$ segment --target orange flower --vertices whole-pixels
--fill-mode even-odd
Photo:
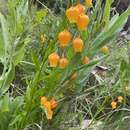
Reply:
[[[53,113],[52,109],[51,108],[51,103],[48,101],[44,103],[44,107],[46,112],[47,119],[50,120],[52,119]]]
[[[52,109],[56,108],[58,104],[56,100],[53,98],[50,100],[51,105],[51,109]]]
[[[67,68],[65,67],[67,66],[69,62],[68,62],[67,58],[61,58],[59,61],[59,65],[61,69]]]
[[[77,53],[78,52],[82,52],[84,45],[83,40],[79,38],[75,38],[73,41],[73,47],[75,52]]]
[[[112,100],[111,107],[112,105],[112,109],[116,109],[117,107],[117,102],[113,101]]]
[[[92,1],[93,0],[85,0],[87,6],[89,7],[93,6]]]
[[[77,26],[79,30],[80,31],[84,31],[87,27],[89,23],[89,21],[90,21],[88,16],[84,14],[80,14],[82,15],[79,15],[77,22]]]
[[[55,68],[58,64],[60,58],[59,58],[58,54],[54,53],[50,54],[48,58],[50,66],[50,67],[54,67]]]
[[[83,4],[79,4],[75,6],[79,11],[79,14],[84,14],[85,12],[85,6],[81,5]]]
[[[75,80],[76,79],[78,74],[76,73],[78,72],[75,72],[71,75],[70,80]]]
[[[41,105],[42,105],[46,104],[44,103],[47,102],[47,99],[44,95],[42,98],[41,96]]]
[[[109,54],[109,48],[107,46],[103,46],[100,50],[103,54]]]
[[[44,97],[41,97],[41,105],[44,107],[46,114],[48,120],[51,120],[53,116],[53,109],[56,108],[57,104],[58,104],[56,100],[54,98],[49,101],[48,101],[46,97],[42,96]]]
[[[118,98],[117,98],[119,103],[121,103],[122,102],[124,98],[122,96],[118,96]]]
[[[66,47],[71,40],[72,36],[70,32],[67,30],[63,30],[65,31],[60,32],[58,36],[59,42],[62,47]]]
[[[90,60],[89,57],[85,56],[82,61],[83,64],[88,64]]]
[[[70,7],[70,8],[66,10],[66,15],[67,17],[71,24],[72,23],[76,23],[79,15],[79,9],[75,7]]]

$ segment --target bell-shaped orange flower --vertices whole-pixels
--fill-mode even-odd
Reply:
[[[87,27],[89,23],[89,21],[90,21],[88,16],[84,14],[80,14],[82,15],[79,15],[77,22],[77,26],[79,31],[84,31]]]
[[[92,0],[85,0],[86,4],[88,7],[92,7],[93,5]]]
[[[83,40],[79,38],[75,38],[73,41],[73,48],[76,53],[81,52],[82,52],[84,45]]]
[[[61,58],[59,61],[59,65],[61,69],[63,69],[67,67],[68,63],[69,63],[67,58]]]
[[[85,6],[81,4],[77,4],[75,7],[79,10],[79,14],[84,14],[85,12]]]
[[[55,68],[58,64],[60,58],[59,57],[57,53],[54,53],[50,54],[48,58],[50,66],[51,67]]]
[[[66,10],[66,16],[68,19],[70,23],[76,23],[80,12],[79,13],[79,9],[75,7],[70,7],[70,8]]]
[[[67,30],[63,30],[65,31],[60,32],[58,36],[59,42],[61,47],[66,47],[71,40],[72,36],[72,34]]]
[[[117,107],[117,102],[113,101],[111,103],[112,109],[116,109]]]
[[[51,109],[55,109],[57,107],[58,103],[53,97],[50,101],[51,105]]]
[[[82,64],[88,64],[90,60],[89,57],[85,56],[82,61]]]
[[[104,54],[109,54],[109,49],[106,45],[104,46],[99,50]]]

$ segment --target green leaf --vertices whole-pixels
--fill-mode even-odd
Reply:
[[[3,94],[8,90],[13,79],[15,74],[15,68],[13,64],[10,64],[9,70],[3,75],[0,77],[0,94]]]
[[[83,86],[85,85],[89,75],[92,71],[94,67],[106,58],[109,56],[105,56],[103,57],[102,57],[99,59],[94,60],[89,63],[85,65],[83,65],[76,69],[80,70],[79,73],[79,75],[76,82],[80,87],[80,85]]]
[[[8,94],[4,95],[2,102],[1,111],[4,112],[8,112],[9,110],[9,94],[7,93]]]
[[[24,55],[24,53],[25,45],[21,45],[23,46],[16,52],[15,53],[13,57],[14,65],[15,66],[23,59]]]
[[[114,24],[112,20],[114,19],[112,19],[109,23],[109,28],[107,25],[104,29],[104,31],[99,34],[96,39],[92,42],[92,46],[91,49],[90,49],[93,54],[91,55],[94,55],[99,48],[105,44],[106,44],[106,42],[110,41],[113,37],[119,33],[124,25],[127,19],[130,14],[130,5],[129,8],[121,15],[117,18],[117,15],[115,18]]]
[[[7,55],[8,51],[9,49],[10,51],[11,46],[9,41],[9,37],[8,28],[7,22],[4,16],[0,13],[0,19],[2,30],[3,39],[4,45],[5,54]]]
[[[31,52],[31,56],[32,60],[35,65],[35,67],[39,70],[40,69],[40,65],[39,60],[34,51],[32,49]]]
[[[9,125],[10,126],[12,126],[23,118],[21,116],[20,114],[16,116]]]
[[[0,59],[2,63],[4,58],[5,53],[4,42],[3,44],[2,32],[0,30]]]
[[[108,25],[110,18],[110,12],[111,8],[112,0],[106,0],[105,9],[104,9],[103,22],[106,22],[104,23]]]
[[[28,10],[28,8],[29,4],[28,6],[29,2],[28,1],[24,1],[24,0],[20,2],[19,6],[17,6],[17,11],[18,21],[20,17],[23,16],[27,16]]]

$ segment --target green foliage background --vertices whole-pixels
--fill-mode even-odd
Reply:
[[[25,0],[8,0],[7,5],[7,14],[0,13],[0,73],[1,71],[0,82],[0,130],[36,130],[40,129],[57,130],[79,130],[83,121],[87,119],[92,121],[88,129],[92,129],[98,121],[102,121],[102,130],[112,130],[128,129],[129,125],[124,121],[129,119],[128,115],[130,110],[129,108],[130,80],[130,68],[129,70],[130,63],[129,44],[126,42],[122,44],[122,40],[118,41],[118,34],[122,29],[130,13],[130,7],[120,16],[117,14],[110,19],[110,13],[112,0],[107,0],[104,8],[102,8],[102,4],[100,0],[98,0],[90,15],[91,21],[88,29],[80,34],[82,39],[84,40],[85,46],[83,53],[79,54],[74,54],[71,48],[67,48],[67,56],[70,61],[69,65],[66,69],[62,70],[58,68],[52,70],[48,65],[48,55],[56,50],[60,55],[61,51],[59,48],[57,39],[58,33],[65,28],[69,28],[74,35],[77,35],[76,27],[74,25],[70,25],[65,16],[65,9],[63,8],[59,14],[55,14],[48,6],[43,3],[41,9],[38,9],[34,6],[30,5],[29,1]],[[58,101],[58,106],[55,110],[53,120],[48,121],[44,112],[40,105],[40,96],[46,96],[49,98],[55,97]],[[104,65],[111,69],[105,76],[94,74],[95,80],[91,79],[91,74],[97,65]],[[122,95],[124,99],[123,103],[119,105],[116,110],[112,111],[110,104],[118,95]],[[110,55],[104,55],[100,53],[100,48],[105,45],[108,45],[110,49]],[[82,65],[80,59],[87,55],[92,59],[88,65]],[[73,72],[78,72],[78,76],[76,80],[68,82],[68,80]],[[42,44],[40,38],[43,33],[46,37],[44,44]],[[128,90],[124,89],[127,85]],[[73,1],[74,5],[77,1]]]

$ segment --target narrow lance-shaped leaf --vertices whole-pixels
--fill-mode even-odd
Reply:
[[[112,0],[106,0],[105,9],[104,9],[103,22],[106,22],[104,23],[108,25],[110,18],[110,12],[111,8]]]
[[[107,25],[104,29],[104,31],[99,34],[96,39],[92,42],[92,46],[90,50],[91,50],[93,56],[95,54],[97,50],[100,50],[98,49],[106,43],[104,42],[111,40],[116,34],[120,32],[125,23],[127,19],[130,14],[130,5],[129,7],[123,14],[118,17],[116,16],[114,20],[116,21],[114,22],[112,21],[113,19],[109,22],[110,26],[108,27]],[[113,23],[112,25],[110,24]]]
[[[11,46],[9,40],[9,36],[8,29],[7,22],[3,15],[0,13],[0,20],[1,24],[2,32],[4,43],[5,55],[9,49],[10,51]]]
[[[0,79],[0,94],[4,94],[9,88],[10,87],[10,83],[11,83],[14,77],[15,72],[15,68],[13,64],[10,64],[9,70],[4,74],[6,75],[1,76]]]

